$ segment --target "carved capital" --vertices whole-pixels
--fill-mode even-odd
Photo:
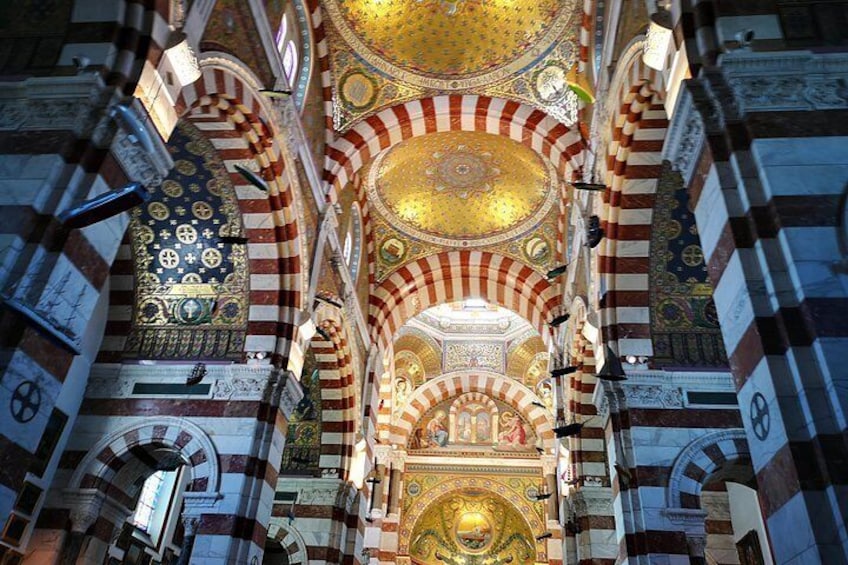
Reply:
[[[699,509],[677,508],[666,508],[661,511],[663,515],[672,525],[677,526],[677,529],[684,531],[689,536],[696,536],[705,535],[705,522],[707,515],[706,511]]]
[[[68,505],[70,512],[71,530],[75,533],[83,534],[94,524],[101,513],[103,506],[105,495],[100,491],[96,489],[68,489],[63,492],[63,500]]]
[[[689,555],[693,557],[699,557],[703,558],[705,555],[705,549],[707,540],[705,535],[687,535],[687,543],[689,551]]]
[[[285,381],[282,385],[282,389],[280,399],[280,408],[287,419],[290,419],[300,401],[304,395],[304,391],[291,371],[282,371],[282,377]]]

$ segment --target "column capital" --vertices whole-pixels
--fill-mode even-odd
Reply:
[[[96,489],[68,489],[63,492],[63,499],[69,507],[70,511],[71,531],[75,533],[79,533],[84,534],[96,521],[100,514],[104,503],[105,495],[100,491]]]

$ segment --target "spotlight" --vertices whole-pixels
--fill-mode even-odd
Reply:
[[[537,494],[533,497],[533,498],[538,501],[546,500],[550,498],[553,494],[549,492],[542,492]]]
[[[537,446],[536,449],[537,451],[540,455],[545,453],[545,452],[544,448]]]
[[[249,243],[249,238],[242,236],[222,236],[218,239],[221,243],[237,245],[243,245]]]
[[[605,351],[605,360],[604,364],[596,374],[598,379],[614,382],[627,380],[621,363],[618,357],[607,344]]]
[[[553,279],[562,274],[566,272],[567,268],[570,263],[569,263],[558,266],[547,272],[546,277],[549,280]]]
[[[318,333],[321,337],[327,341],[332,341],[332,338],[329,333],[326,332],[323,328],[317,327],[316,329],[316,333]]]
[[[570,318],[570,314],[566,313],[553,318],[548,324],[552,327],[557,327],[568,320]]]
[[[61,213],[58,218],[65,228],[70,229],[81,228],[106,219],[126,211],[147,201],[151,198],[151,194],[139,183],[133,182],[119,189],[107,192],[79,204],[73,208]]]
[[[580,190],[592,191],[601,192],[605,191],[607,188],[605,184],[592,183],[578,182],[573,182],[572,185],[575,189]]]
[[[541,402],[537,401],[533,401],[530,403],[534,406],[536,406],[545,409],[547,408],[547,406]]]
[[[294,91],[288,90],[259,89],[259,92],[265,96],[269,98],[277,98],[281,99],[286,98],[291,95]]]
[[[742,48],[748,48],[751,44],[755,37],[755,31],[752,29],[744,29],[746,30],[741,30],[733,36]]]
[[[330,298],[320,295],[316,295],[315,299],[340,309],[343,308],[343,304]]]
[[[557,438],[561,438],[575,436],[579,435],[584,427],[584,423],[574,423],[552,429],[553,430]]]
[[[594,215],[589,218],[588,225],[586,232],[587,244],[588,248],[595,248],[600,242],[604,236],[604,231],[600,226],[600,221],[598,216]]]
[[[239,165],[234,165],[235,170],[246,180],[255,187],[264,192],[268,192],[268,186],[264,179],[263,179],[254,172]]]
[[[536,541],[542,541],[546,539],[552,538],[553,536],[552,532],[547,532],[545,533],[535,537]]]
[[[118,104],[113,106],[109,115],[115,119],[120,121],[128,128],[129,140],[140,145],[149,153],[155,153],[155,147],[152,139],[145,126],[135,111],[123,104]]]
[[[570,366],[564,367],[556,368],[550,371],[550,375],[555,378],[574,373],[578,370],[579,366]]]

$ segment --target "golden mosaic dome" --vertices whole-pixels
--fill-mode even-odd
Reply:
[[[528,64],[554,42],[572,18],[570,4],[561,0],[512,0],[508,2],[481,0],[332,0],[326,3],[328,11],[344,37],[356,51],[362,53],[363,47],[384,64],[367,57],[370,63],[393,75],[410,80],[404,73],[439,79],[461,79],[485,74],[514,63]]]
[[[556,198],[555,184],[556,172],[529,148],[505,137],[486,133],[458,131],[432,134],[410,139],[381,154],[374,160],[367,177],[368,199],[381,214],[398,229],[421,240],[441,245],[456,246],[492,244],[511,238],[530,229],[548,213]]]

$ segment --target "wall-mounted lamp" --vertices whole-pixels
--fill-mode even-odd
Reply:
[[[165,55],[170,62],[176,79],[181,87],[193,83],[201,77],[201,72],[197,58],[194,52],[190,46],[186,34],[181,30],[175,30],[170,34],[165,51]]]
[[[668,10],[658,7],[657,11],[651,15],[650,22],[647,33],[642,57],[644,64],[653,69],[660,71],[664,70],[669,46],[672,39],[672,26],[671,15]]]

